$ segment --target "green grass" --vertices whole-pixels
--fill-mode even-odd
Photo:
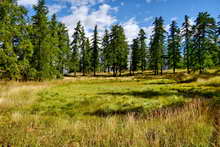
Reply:
[[[219,141],[218,126],[214,125],[219,114],[220,82],[220,76],[214,71],[201,75],[188,75],[183,73],[179,73],[175,76],[171,74],[167,74],[163,76],[153,76],[148,73],[134,77],[123,77],[119,78],[103,77],[94,78],[90,77],[67,78],[63,80],[39,83],[35,82],[20,83],[14,82],[0,82],[0,145],[25,146],[104,146],[130,146],[134,147],[149,146],[194,146],[203,147],[218,145]],[[216,104],[214,108],[213,102]]]
[[[78,81],[70,82],[60,85],[52,87],[42,91],[38,94],[40,98],[38,100],[34,105],[31,110],[35,114],[55,115],[57,116],[64,115],[72,117],[76,116],[93,115],[101,115],[124,114],[131,112],[137,112],[146,113],[149,111],[169,106],[183,104],[183,103],[191,100],[187,99],[184,99],[183,96],[179,96],[177,91],[171,90],[168,85],[156,85],[146,84],[144,80],[140,81],[134,80],[128,80],[124,81],[116,80],[102,80],[92,79],[94,80]]]

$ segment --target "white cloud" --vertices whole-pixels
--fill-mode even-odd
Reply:
[[[70,15],[62,17],[61,20],[62,22],[66,24],[69,30],[69,35],[72,35],[77,22],[80,21],[81,21],[82,25],[87,29],[85,29],[87,36],[90,36],[91,34],[91,30],[93,30],[96,24],[97,25],[100,32],[104,31],[104,29],[110,27],[113,23],[117,21],[115,17],[112,16],[108,13],[111,11],[115,11],[115,8],[113,8],[110,6],[106,4],[103,4],[99,6],[98,10],[94,11],[91,11],[91,8],[88,6],[81,6],[77,7],[73,6],[71,7],[72,11],[72,12]]]
[[[140,28],[136,20],[134,19],[136,18],[132,18],[130,19],[126,22],[123,24],[122,25],[124,29],[127,39],[127,40],[129,43],[130,44],[131,44],[133,39],[135,39],[138,35],[138,31],[139,33]]]
[[[154,1],[159,1],[166,2],[168,0],[145,0],[146,3],[150,3]]]
[[[59,12],[64,8],[66,7],[63,5],[53,4],[55,5],[48,5],[49,15],[51,15],[55,14]]]
[[[192,25],[190,26],[195,25],[195,21],[194,20],[196,19],[192,18],[189,18],[189,24]]]
[[[171,21],[177,21],[178,19],[178,17],[173,17],[172,16]]]
[[[56,0],[60,2],[60,1],[67,2],[68,2],[72,4],[77,6],[86,5],[92,5],[100,3],[103,3],[108,0]]]
[[[36,5],[38,1],[39,0],[18,0],[18,5],[29,6]]]
[[[148,22],[152,20],[153,20],[154,17],[152,16],[148,17],[147,17],[143,20],[147,22]]]

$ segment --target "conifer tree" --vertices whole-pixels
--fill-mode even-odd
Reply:
[[[132,52],[131,53],[131,60],[132,60],[131,64],[131,68],[133,72],[133,75],[135,71],[137,71],[139,63],[139,53],[140,55],[139,48],[139,40],[138,39],[134,39],[132,44],[131,47]]]
[[[74,72],[74,76],[76,76],[76,72],[78,71],[80,62],[79,51],[79,49],[82,43],[80,42],[82,42],[81,37],[81,29],[82,27],[80,21],[77,23],[77,27],[76,25],[75,31],[72,37],[73,39],[72,43],[71,44],[71,62],[70,60],[71,64],[70,63],[71,68],[69,69]]]
[[[190,47],[191,41],[192,37],[191,39],[192,33],[192,26],[190,25],[190,21],[189,16],[186,15],[185,18],[183,25],[182,34],[183,32],[184,44],[184,60],[187,68],[187,72],[189,75],[190,71],[191,57],[191,52],[192,48]]]
[[[213,65],[212,57],[213,41],[210,36],[212,36],[215,31],[215,20],[206,12],[203,12],[199,13],[197,18],[195,22],[197,24],[194,26],[193,45],[193,66],[194,70],[199,70],[200,73],[202,73],[206,67],[209,67]]]
[[[56,76],[59,77],[60,77],[62,73],[60,73],[58,61],[59,60],[58,57],[60,53],[59,50],[60,50],[59,45],[59,39],[58,32],[59,34],[59,29],[58,27],[59,23],[57,21],[55,13],[53,16],[52,14],[52,18],[50,22],[49,21],[50,37],[50,65],[51,69]]]
[[[220,20],[218,23],[218,38],[217,42],[218,46],[218,56],[219,66],[220,64]],[[220,19],[220,14],[219,17]]]
[[[24,53],[29,53],[28,50],[32,50],[32,46],[29,40],[29,38],[26,34],[22,34],[25,32],[27,33],[25,16],[27,13],[26,9],[20,6],[16,5],[16,2],[11,0],[6,0],[0,3],[0,75],[2,78],[13,79],[17,79],[23,78],[23,72],[27,73],[26,67],[30,68],[29,67],[29,64],[27,56],[29,56]],[[22,71],[22,76],[21,74]]]
[[[48,79],[54,78],[54,73],[53,66],[51,66],[51,57],[53,53],[51,50],[51,46],[50,42],[51,36],[49,26],[49,22],[47,16],[48,12],[48,8],[45,5],[45,0],[39,0],[37,5],[33,7],[36,12],[36,14],[32,17],[33,27],[32,38],[32,42],[34,46],[33,65],[37,71],[37,76],[39,80]]]
[[[146,63],[147,50],[146,41],[145,43],[146,39],[146,38],[145,34],[146,35],[143,29],[141,29],[139,33],[139,41],[140,45],[139,46],[139,51],[140,65],[142,72],[146,69],[146,67],[147,61]]]
[[[96,24],[94,31],[93,37],[92,50],[91,62],[92,64],[94,76],[96,76],[96,71],[98,67],[99,63],[99,45],[98,30],[97,30],[98,28]]]
[[[180,43],[181,39],[180,34],[180,30],[177,25],[176,21],[172,21],[172,24],[170,26],[170,34],[168,38],[168,60],[169,66],[173,68],[173,72],[175,75],[176,69],[177,68],[181,58],[180,51]]]
[[[110,70],[111,62],[111,53],[110,48],[111,50],[110,45],[110,36],[108,30],[105,30],[105,32],[102,42],[102,62],[104,65],[104,72],[107,68],[109,73]]]
[[[158,17],[160,18],[156,18],[154,22],[154,29],[153,34],[151,38],[150,49],[150,68],[153,69],[155,75],[157,75],[159,74],[159,70],[161,70],[161,73],[162,75],[163,65],[164,45],[164,41],[165,37],[164,33],[167,32],[164,30],[163,21],[162,17]]]
[[[86,52],[86,61],[85,59],[86,67],[86,71],[88,74],[91,70],[92,72],[92,63],[90,62],[92,57],[92,51],[89,38],[86,38],[85,46]]]
[[[64,74],[64,70],[66,71],[70,70],[69,59],[70,61],[70,48],[69,41],[70,43],[69,38],[68,31],[65,25],[61,23],[59,23],[58,26],[58,47],[59,45],[58,58],[57,56],[58,60],[57,67],[59,71],[62,75]]]
[[[120,76],[123,69],[127,69],[128,50],[128,43],[127,43],[123,27],[119,25],[114,25],[112,28],[110,38],[110,49],[111,53],[112,63],[113,76],[117,76],[117,73],[120,72]]]
[[[81,36],[82,43],[81,46],[81,63],[83,76],[85,76],[85,73],[88,72],[90,64],[90,46],[89,39],[85,37],[84,29],[82,27]]]

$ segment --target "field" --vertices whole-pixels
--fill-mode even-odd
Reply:
[[[162,76],[153,76],[148,72],[134,76],[126,76],[115,78],[109,76],[87,77],[67,77],[62,80],[58,80],[45,82],[10,82],[4,81],[0,82],[0,145],[19,146],[65,146],[69,147],[94,146],[108,147],[113,146],[137,147],[156,146],[174,147],[181,146],[187,147],[196,146],[202,147],[215,146],[219,146],[220,138],[219,132],[220,120],[220,110],[219,106],[220,96],[220,72],[217,70],[210,70],[209,72],[200,75],[196,74],[188,75],[181,71],[175,75],[168,73]]]

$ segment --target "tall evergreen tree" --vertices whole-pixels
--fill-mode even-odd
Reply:
[[[183,24],[183,28],[182,33],[183,31],[184,45],[184,60],[187,68],[187,72],[189,75],[190,71],[191,57],[191,48],[190,46],[191,42],[192,30],[192,26],[190,25],[190,21],[189,16],[186,15],[185,18],[185,20]]]
[[[127,43],[123,27],[119,25],[114,25],[112,28],[110,36],[110,48],[111,53],[112,63],[113,76],[117,76],[117,73],[120,72],[120,76],[123,69],[127,69],[128,50],[128,43]]]
[[[219,21],[217,25],[217,41],[216,39],[217,47],[217,65],[220,66],[220,21]],[[219,18],[220,20],[220,15],[219,14]]]
[[[175,75],[176,69],[179,63],[181,58],[180,51],[180,43],[181,39],[180,34],[180,30],[177,25],[176,21],[172,21],[172,24],[170,26],[170,34],[168,38],[168,60],[169,66],[173,68],[173,72]]]
[[[88,71],[90,67],[90,56],[91,58],[90,51],[90,46],[89,39],[85,37],[84,29],[82,27],[82,31],[81,33],[82,37],[81,38],[82,42],[81,47],[81,63],[83,76],[85,76],[85,73],[88,72]]]
[[[32,49],[32,46],[29,39],[27,25],[26,27],[26,22],[25,17],[27,13],[26,9],[20,6],[16,5],[16,2],[11,0],[6,0],[0,3],[0,77],[4,78],[13,79],[17,79],[24,78],[25,74],[27,74],[27,68],[29,68],[29,57],[31,53],[30,53]]]
[[[156,18],[154,22],[154,29],[153,34],[151,39],[150,48],[150,65],[151,69],[153,69],[155,75],[157,75],[159,74],[159,70],[161,70],[161,73],[162,75],[163,65],[164,45],[164,41],[165,37],[164,33],[166,32],[163,25],[163,21],[162,17],[158,17],[160,18]]]
[[[59,68],[58,65],[59,67],[58,61],[59,63],[59,59],[58,57],[60,53],[59,50],[60,50],[59,45],[59,23],[57,21],[55,13],[53,16],[52,14],[52,18],[49,24],[50,34],[50,53],[51,51],[50,56],[50,65],[51,69],[57,77],[60,77],[62,73],[61,74]]]
[[[131,62],[132,60],[131,64],[131,68],[133,72],[133,75],[135,71],[137,71],[139,63],[139,53],[140,55],[139,48],[139,40],[138,39],[134,39],[132,44],[131,47],[132,52],[131,53]]]
[[[147,49],[146,42],[146,38],[145,34],[146,35],[143,29],[141,29],[139,33],[139,44],[140,42],[139,50],[140,64],[140,65],[142,72],[146,69],[147,61],[146,63]]]
[[[94,75],[95,77],[96,75],[96,71],[98,67],[99,63],[99,45],[98,30],[97,30],[98,28],[96,24],[94,31],[93,37],[92,50],[91,62],[92,64]]]
[[[48,9],[45,4],[45,0],[39,0],[37,5],[33,7],[35,8],[33,9],[37,12],[36,13],[32,18],[33,25],[32,40],[34,47],[33,66],[37,71],[38,74],[37,75],[39,80],[53,78],[54,74],[53,66],[51,66],[51,59],[53,52],[52,50],[51,52],[51,46],[50,42],[51,36],[49,26],[49,22],[47,16],[48,13]]]
[[[79,49],[82,43],[80,42],[82,42],[81,37],[81,29],[82,27],[80,21],[77,24],[76,29],[75,27],[75,31],[72,37],[73,37],[73,40],[71,44],[71,50],[72,56],[71,54],[71,59],[70,63],[71,61],[70,67],[71,65],[71,71],[73,71],[75,76],[76,76],[76,72],[78,71],[80,62],[79,51]]]
[[[111,53],[110,48],[111,50],[110,45],[110,36],[108,30],[105,30],[105,32],[102,42],[102,62],[104,65],[104,72],[107,68],[109,73],[110,70],[111,62]]]
[[[212,57],[213,41],[211,38],[211,37],[215,31],[216,26],[215,25],[215,20],[206,12],[200,12],[195,22],[197,24],[194,26],[193,45],[193,66],[194,70],[199,70],[200,73],[202,73],[206,67],[211,67],[209,66],[213,65]]]
[[[58,39],[59,37],[58,41],[59,51],[58,55],[57,59],[58,57],[58,62],[57,67],[59,71],[62,75],[64,74],[64,70],[70,70],[70,64],[69,66],[70,56],[70,48],[69,41],[70,43],[69,38],[68,31],[65,25],[61,23],[59,23],[58,26]]]

